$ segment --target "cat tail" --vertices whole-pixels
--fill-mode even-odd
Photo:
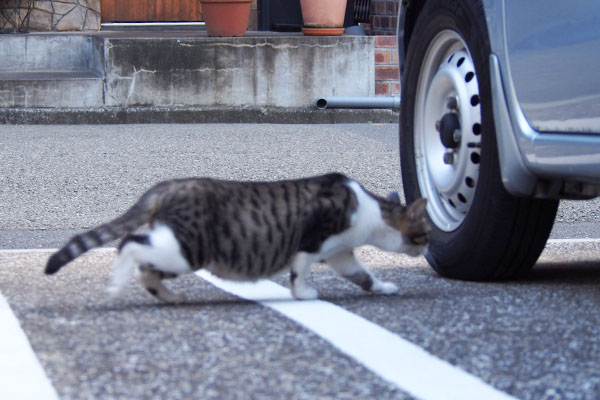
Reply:
[[[48,261],[44,272],[49,275],[55,273],[66,264],[89,250],[103,245],[134,231],[151,220],[153,213],[149,204],[141,199],[136,204],[119,217],[109,222],[99,226],[91,230],[74,236],[68,241],[66,245],[51,256]]]

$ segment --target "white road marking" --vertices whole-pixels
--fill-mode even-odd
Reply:
[[[569,244],[584,243],[600,243],[600,239],[598,238],[570,238],[566,239],[549,239],[546,244],[558,244],[565,243]]]
[[[0,253],[12,254],[16,254],[45,253],[51,254],[52,253],[58,251],[58,249],[1,249]]]
[[[514,399],[507,394],[497,390],[476,377],[428,353],[419,347],[365,319],[331,303],[319,300],[311,301],[297,301],[292,298],[289,290],[271,281],[263,281],[253,284],[224,281],[205,271],[196,273],[221,289],[248,300],[257,302],[278,312],[308,328],[377,374],[414,396],[425,400],[434,399],[491,399]],[[9,305],[0,292],[0,368],[0,398],[16,399],[54,400],[60,398],[45,373]],[[550,239],[547,244],[600,243],[600,239],[590,238],[575,239]],[[1,253],[52,253],[58,249],[1,249]],[[115,248],[99,248],[91,251],[105,251],[114,252]]]
[[[58,400],[59,398],[54,388],[45,373],[17,319],[3,296],[0,292],[0,398],[5,399]]]
[[[204,269],[196,274],[221,289],[244,299],[254,301],[278,312],[309,329],[386,380],[396,384],[399,388],[416,397],[425,400],[470,400],[500,400],[515,399],[509,395],[494,388],[478,378],[451,364],[432,355],[416,345],[385,329],[363,318],[329,302],[319,300],[307,301],[297,301],[293,299],[288,289],[271,281],[263,280],[253,283],[226,281],[216,277]]]

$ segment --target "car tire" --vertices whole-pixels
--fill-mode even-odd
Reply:
[[[489,65],[490,46],[483,9],[478,0],[431,0],[426,3],[416,22],[407,51],[402,78],[402,98],[400,116],[400,153],[403,184],[406,199],[408,203],[420,197],[428,197],[427,216],[432,226],[429,245],[425,255],[428,262],[440,274],[450,278],[470,280],[490,280],[511,278],[532,268],[544,247],[553,225],[559,201],[516,197],[505,191],[501,177],[492,107]]]

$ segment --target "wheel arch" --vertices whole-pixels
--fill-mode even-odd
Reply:
[[[424,7],[430,0],[401,0],[398,10],[397,27],[398,49],[400,74],[402,73],[407,50],[409,45],[416,22]],[[489,38],[500,38],[497,40],[492,40],[490,44],[492,53],[496,52],[498,48],[502,48],[503,44],[502,34],[498,34],[503,31],[503,20],[502,5],[505,0],[466,0],[477,4],[485,10],[485,13],[488,17],[485,22]]]
[[[406,53],[414,28],[416,22],[427,0],[401,0],[399,9],[398,10],[398,23],[397,28],[398,46],[399,66],[400,74],[402,74]]]

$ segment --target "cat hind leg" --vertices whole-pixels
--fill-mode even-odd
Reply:
[[[137,264],[134,255],[130,252],[123,252],[119,249],[119,254],[116,259],[113,266],[113,273],[111,281],[107,289],[108,294],[112,298],[118,297],[123,291],[125,287],[127,287],[129,281],[134,272],[135,268]]]
[[[144,253],[151,245],[150,236],[146,234],[130,234],[123,238],[118,247],[118,255],[114,262],[112,279],[107,291],[111,298],[115,298],[119,296],[127,286],[136,268],[140,263],[140,254]]]
[[[181,253],[179,244],[170,228],[163,225],[156,225],[149,234],[131,235],[126,236],[119,246],[119,254],[116,260],[111,284],[108,290],[112,297],[118,295],[127,285],[137,266],[142,266],[138,277],[143,286],[151,293],[156,292],[159,299],[166,301],[181,301],[182,297],[169,292],[160,281],[165,278],[174,277],[183,273],[191,272],[189,265]]]
[[[183,302],[187,298],[182,294],[176,294],[166,288],[162,282],[163,279],[173,279],[177,277],[177,275],[172,273],[167,273],[160,271],[154,270],[152,265],[142,264],[139,268],[138,278],[143,287],[153,296],[164,302],[172,303]]]
[[[326,259],[326,263],[343,277],[359,286],[364,290],[379,294],[393,294],[397,293],[399,289],[394,283],[382,281],[373,276],[371,272],[363,265],[359,261],[353,253],[350,251],[337,254]]]

